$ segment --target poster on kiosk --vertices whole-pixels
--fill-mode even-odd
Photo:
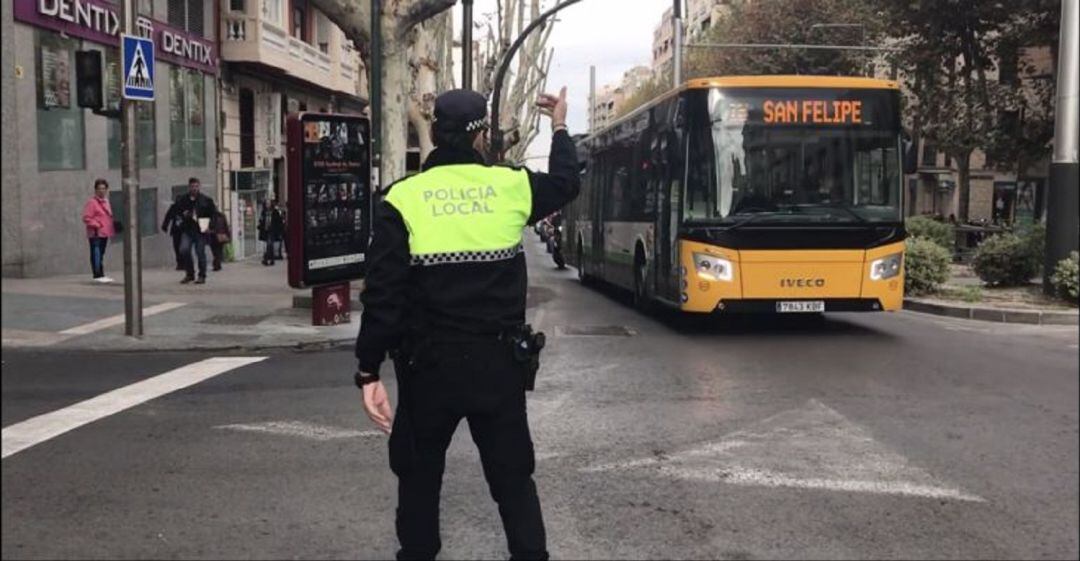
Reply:
[[[352,115],[309,113],[289,115],[287,122],[288,178],[289,283],[292,288],[316,288],[315,294],[318,299],[319,288],[344,287],[344,299],[349,300],[348,282],[363,277],[371,226],[372,202],[370,183],[370,124],[368,118]]]

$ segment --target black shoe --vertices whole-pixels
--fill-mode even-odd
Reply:
[[[212,268],[213,271],[221,271],[222,267],[221,265],[217,265]]]
[[[204,276],[200,276],[197,280],[194,281],[194,284],[204,284],[206,283],[206,279]]]
[[[187,284],[192,282],[195,280],[193,276],[186,276],[179,282],[182,284]]]

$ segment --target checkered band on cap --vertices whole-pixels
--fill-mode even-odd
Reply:
[[[464,263],[478,263],[502,261],[512,259],[523,252],[523,246],[520,244],[514,247],[500,250],[484,251],[469,251],[440,253],[412,256],[412,266],[425,266]]]
[[[465,128],[466,132],[472,132],[478,130],[487,129],[487,124],[486,119],[479,119],[470,122],[466,124]]]

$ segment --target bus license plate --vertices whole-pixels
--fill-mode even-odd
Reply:
[[[825,311],[825,301],[782,301],[777,303],[777,311],[780,313],[817,313]]]

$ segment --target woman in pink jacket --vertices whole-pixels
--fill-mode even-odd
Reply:
[[[88,200],[83,209],[82,218],[86,228],[86,233],[89,241],[92,270],[94,281],[101,283],[110,283],[114,280],[104,275],[103,264],[106,247],[110,237],[116,234],[112,210],[108,198],[109,185],[105,179],[96,179],[94,185],[94,195]]]

